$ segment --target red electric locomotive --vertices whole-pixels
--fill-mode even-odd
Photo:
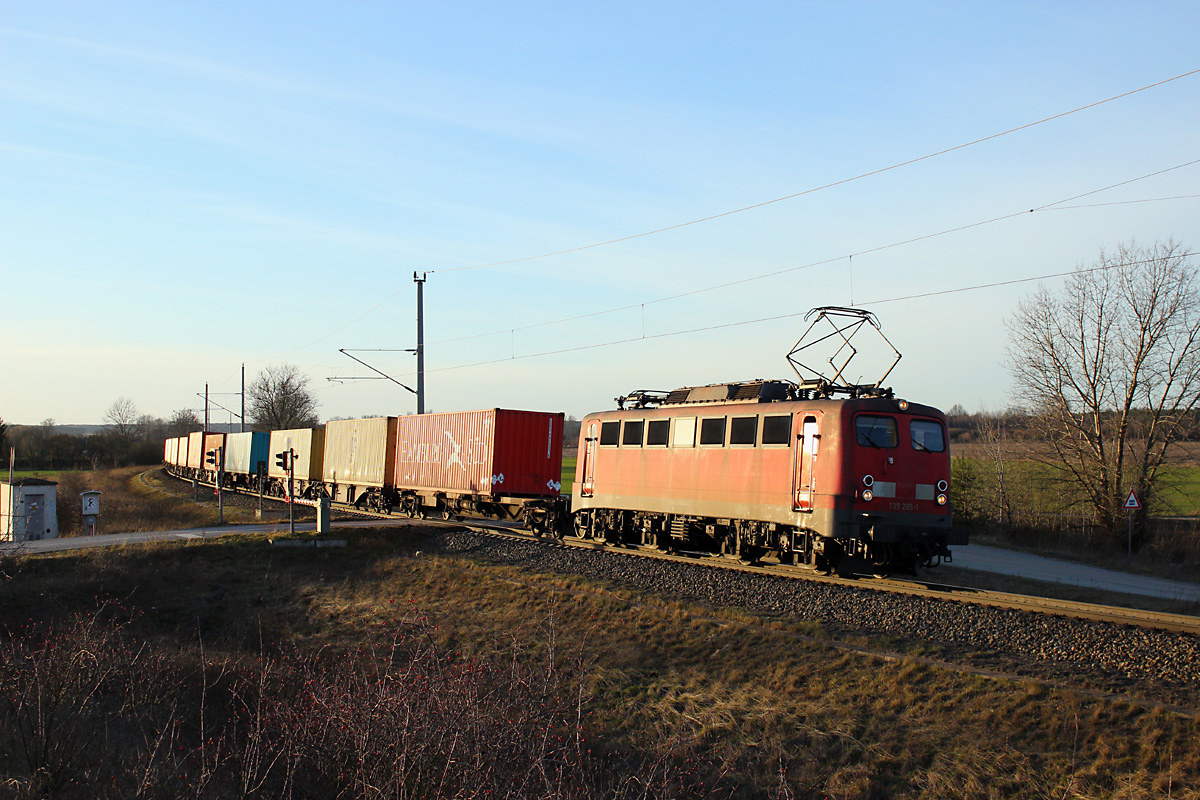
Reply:
[[[878,573],[910,569],[949,557],[948,544],[966,544],[965,533],[952,528],[949,494],[950,464],[944,415],[934,408],[895,399],[889,394],[840,398],[819,395],[807,397],[792,383],[757,381],[680,389],[668,394],[634,393],[634,408],[590,414],[583,419],[572,506],[576,534],[585,538],[733,555],[750,562],[772,554],[783,562],[810,566],[819,571],[866,569]]]
[[[967,544],[966,532],[951,526],[950,461],[944,415],[937,409],[900,400],[882,386],[842,385],[823,378],[798,382],[762,381],[683,388],[669,393],[640,391],[619,400],[620,410],[589,414],[582,422],[572,506],[575,534],[585,538],[728,555],[752,562],[770,556],[827,573],[832,571],[909,572],[950,558],[949,545]],[[858,326],[877,323],[868,313],[850,309],[816,309],[836,327],[832,338],[846,345]]]

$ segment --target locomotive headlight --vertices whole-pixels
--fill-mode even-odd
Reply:
[[[909,406],[908,401],[902,399],[897,401],[897,406],[900,411],[907,411]]]
[[[873,499],[873,492],[869,489],[862,491],[861,496],[862,500],[868,502]]]
[[[869,487],[873,486],[873,477],[868,474],[863,477],[862,481],[865,487]]]
[[[937,501],[938,505],[943,506],[947,503],[947,498],[945,494],[939,494],[937,497]]]
[[[946,480],[939,480],[937,484],[937,491],[944,493],[948,490],[948,484]]]

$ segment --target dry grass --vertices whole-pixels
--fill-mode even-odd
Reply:
[[[82,517],[80,511],[80,493],[86,490],[102,491],[99,533],[130,532],[189,528],[217,524],[217,505],[211,489],[200,488],[197,493],[179,494],[176,486],[173,491],[165,490],[163,484],[165,479],[160,470],[141,467],[128,467],[108,470],[62,472],[55,476],[57,486],[59,536],[82,535]],[[253,514],[244,508],[226,507],[225,522],[253,522]]]
[[[131,611],[127,634],[168,659],[195,658],[203,642],[207,660],[246,663],[267,650],[296,652],[296,662],[319,653],[324,664],[351,661],[390,641],[399,627],[421,625],[433,647],[453,663],[506,664],[520,651],[528,664],[579,663],[587,750],[576,777],[591,796],[646,797],[1025,798],[1150,797],[1200,798],[1200,726],[1193,720],[1034,684],[989,680],[904,661],[886,661],[841,651],[807,640],[714,620],[711,609],[640,595],[568,576],[543,574],[434,554],[424,532],[390,530],[350,534],[346,550],[272,550],[263,539],[133,547],[122,550],[27,559],[19,574],[0,584],[0,599],[11,625],[69,620],[73,613],[114,598]],[[817,631],[771,621],[782,633]],[[342,796],[369,796],[351,788]],[[336,794],[336,777],[324,789]]]

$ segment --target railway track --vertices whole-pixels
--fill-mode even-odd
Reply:
[[[847,587],[1021,611],[1055,615],[1107,623],[1137,626],[1200,636],[1200,617],[1143,610],[994,591],[929,582],[917,579],[906,580],[868,576],[823,576],[793,567],[773,564],[744,564],[722,557],[696,553],[666,553],[652,548],[610,545],[569,536],[559,540],[550,540],[507,527],[469,520],[458,523],[478,532],[527,540],[549,541],[558,545],[605,551],[666,561],[705,565],[714,568],[843,586]]]
[[[809,581],[880,592],[1079,619],[1118,625],[1126,625],[1200,636],[1200,617],[1041,597],[944,584],[920,579],[877,578],[872,576],[824,576],[805,570],[773,563],[744,564],[727,558],[704,553],[666,552],[650,547],[612,544],[568,535],[561,539],[533,534],[508,523],[489,520],[462,518],[447,515],[411,518],[425,523],[462,526],[483,534],[557,546],[595,550],[634,557],[650,558],[665,562],[685,563],[738,572],[767,575],[794,580]],[[364,519],[397,520],[405,517],[360,509],[348,504],[333,503],[330,510],[339,514]],[[286,499],[264,495],[263,499],[287,506]],[[253,494],[232,493],[239,497],[256,498]],[[312,507],[311,501],[301,501],[297,504]],[[200,482],[211,489],[212,484]]]

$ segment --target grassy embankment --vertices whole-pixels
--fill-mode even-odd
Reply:
[[[1198,720],[1027,681],[982,678],[908,660],[885,660],[835,648],[817,626],[682,603],[591,581],[443,555],[420,528],[351,533],[344,549],[280,549],[255,536],[232,541],[147,546],[8,561],[0,571],[0,602],[7,625],[1,638],[0,785],[12,797],[241,796],[373,796],[403,780],[409,797],[494,792],[498,796],[953,798],[1200,797],[1200,724]],[[50,699],[50,725],[31,724],[30,711]]]

